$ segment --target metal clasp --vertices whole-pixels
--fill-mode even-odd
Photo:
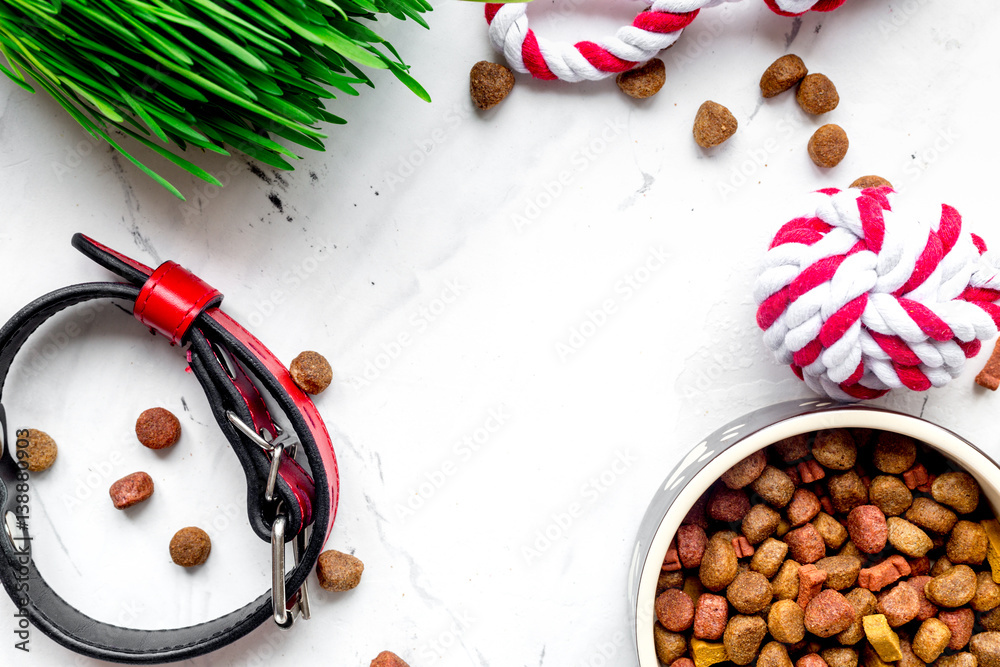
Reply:
[[[289,629],[296,618],[301,617],[307,620],[311,617],[307,581],[303,581],[291,610],[287,608],[285,582],[285,533],[288,520],[279,501],[271,531],[272,571],[272,605],[274,622],[282,629]],[[271,459],[264,497],[268,504],[276,501],[275,490],[281,462],[283,455],[294,458],[298,442],[275,424],[276,433],[272,435],[265,429],[258,433],[231,411],[227,411],[227,418],[235,428],[266,452]],[[304,551],[308,527],[304,527],[295,537],[292,544],[296,568]]]

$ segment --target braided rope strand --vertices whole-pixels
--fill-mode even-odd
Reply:
[[[997,336],[1000,318],[1000,258],[989,252],[980,237],[962,230],[962,219],[956,209],[944,204],[936,220],[906,214],[891,187],[860,190],[823,190],[814,194],[815,213],[792,220],[777,232],[766,255],[754,288],[758,321],[768,348],[814,391],[842,401],[872,399],[900,387],[921,391],[942,386],[961,373],[966,360],[979,352],[982,341]]]
[[[509,66],[516,71],[530,74],[537,79],[573,82],[602,79],[629,70],[653,57],[676,42],[684,28],[691,24],[701,10],[740,0],[654,0],[649,8],[638,15],[630,26],[621,27],[614,35],[596,42],[586,41],[569,44],[538,37],[529,26],[526,3],[488,3],[485,9],[491,43],[499,51],[503,52]],[[773,11],[784,16],[797,16],[810,11],[831,11],[842,5],[846,0],[764,0]]]

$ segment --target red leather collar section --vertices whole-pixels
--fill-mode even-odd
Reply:
[[[167,261],[158,267],[142,287],[134,307],[133,314],[143,324],[168,338],[172,344],[179,344],[194,321],[201,312],[211,305],[217,305],[223,294],[175,262]]]

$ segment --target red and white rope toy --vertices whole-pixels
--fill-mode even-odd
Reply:
[[[982,341],[997,336],[1000,319],[1000,257],[988,252],[982,238],[962,230],[962,218],[954,208],[943,204],[939,213],[909,215],[899,207],[904,203],[890,187],[856,190],[823,190],[815,193],[809,207],[813,212],[784,224],[773,240],[754,288],[758,324],[764,331],[764,341],[780,362],[787,363],[813,390],[839,400],[874,399],[900,386],[919,391],[944,385],[961,372],[965,361],[979,352]]]
[[[488,3],[485,10],[491,42],[498,51],[502,51],[511,69],[540,79],[569,81],[599,80],[631,69],[651,59],[678,39],[682,30],[694,20],[700,10],[739,0],[654,0],[650,8],[640,13],[630,26],[621,27],[615,35],[597,42],[583,41],[572,44],[557,42],[538,37],[528,26],[527,3]],[[831,11],[841,6],[846,0],[764,0],[773,11],[784,16],[797,16],[810,11]]]

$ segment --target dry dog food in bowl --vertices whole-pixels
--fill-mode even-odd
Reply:
[[[902,667],[983,667],[984,663],[1000,665],[1000,561],[1000,525],[995,521],[1000,475],[995,462],[955,434],[917,418],[888,411],[812,400],[773,405],[732,422],[695,447],[664,482],[643,520],[630,574],[630,600],[637,660],[640,667],[668,665],[706,667],[718,663],[767,667],[884,667],[896,662]]]

